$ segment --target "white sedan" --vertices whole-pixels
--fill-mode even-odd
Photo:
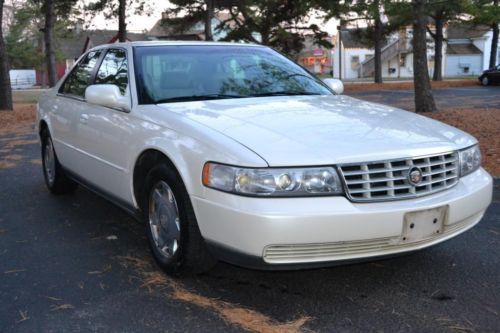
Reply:
[[[43,168],[47,187],[54,195],[72,192],[81,184],[119,205],[144,222],[152,253],[160,266],[170,273],[206,271],[219,259],[250,268],[272,269],[291,269],[323,266],[414,251],[445,241],[469,229],[479,222],[492,199],[492,177],[480,166],[481,158],[477,140],[458,129],[416,114],[343,96],[341,81],[331,79],[321,81],[285,57],[267,47],[245,44],[189,42],[141,42],[99,46],[87,52],[57,85],[40,99],[38,107],[38,128],[42,145]]]

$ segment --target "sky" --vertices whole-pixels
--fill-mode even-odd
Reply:
[[[161,13],[167,8],[171,6],[171,5],[167,0],[146,0],[152,10],[146,15],[131,15],[127,22],[127,30],[133,32],[137,32],[151,29],[154,24],[161,18]],[[90,27],[92,29],[105,29],[116,30],[118,25],[117,20],[106,20],[103,15],[97,15],[92,21]],[[332,35],[336,33],[336,27],[339,23],[335,20],[331,20],[327,23],[325,25],[321,19],[313,18],[309,21],[312,25],[314,23],[321,27],[323,27],[328,34]],[[84,3],[88,3],[92,0],[84,0]]]
[[[138,15],[129,15],[127,22],[127,27],[128,31],[135,32],[151,29],[154,24],[161,18],[161,14],[164,10],[170,6],[169,2],[165,0],[147,0],[148,5],[150,6],[150,10],[148,14]],[[102,29],[117,30],[118,22],[117,20],[108,20],[101,14],[92,19],[90,27],[92,29]],[[84,0],[83,3],[89,3],[93,1],[88,0]]]

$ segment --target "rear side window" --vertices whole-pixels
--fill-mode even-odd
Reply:
[[[126,51],[121,49],[110,49],[106,54],[99,69],[95,80],[95,84],[112,84],[118,86],[123,96],[124,95],[128,85],[128,69],[127,62]]]
[[[70,74],[64,83],[60,91],[62,93],[79,97],[84,97],[85,90],[91,83],[92,78],[94,71],[94,69],[99,59],[101,52],[99,51],[88,52],[87,56],[77,65],[77,66]]]

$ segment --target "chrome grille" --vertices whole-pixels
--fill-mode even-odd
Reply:
[[[374,201],[381,201],[405,199],[417,197],[437,192],[449,188],[458,182],[458,168],[459,164],[457,151],[449,153],[422,157],[355,164],[350,164],[340,165],[339,167],[346,189],[348,197],[353,201],[363,202]],[[413,185],[409,182],[408,177],[409,170],[415,166],[421,169],[423,176],[421,183],[417,185]]]

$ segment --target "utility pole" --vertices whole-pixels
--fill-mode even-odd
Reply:
[[[342,39],[341,30],[342,26],[340,24],[338,27],[337,25],[338,32],[338,36],[339,36],[338,40],[339,40],[338,46],[339,52],[339,80],[343,79],[342,78]]]

